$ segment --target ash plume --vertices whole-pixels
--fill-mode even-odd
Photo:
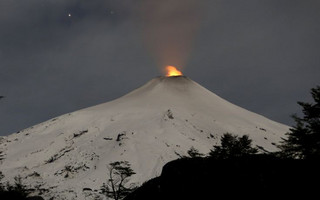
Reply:
[[[165,65],[174,65],[181,69],[186,63],[192,48],[192,44],[200,24],[203,7],[201,6],[201,2],[193,0],[163,0],[161,1],[141,1],[139,9],[139,23],[146,47],[148,48],[160,68],[163,69]]]

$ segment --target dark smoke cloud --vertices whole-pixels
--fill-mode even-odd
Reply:
[[[300,110],[296,101],[310,101],[309,89],[319,83],[320,65],[320,24],[319,1],[277,0],[249,0],[245,1],[231,0],[201,0],[196,1],[186,0],[70,0],[0,0],[0,96],[6,96],[0,100],[0,135],[5,135],[33,125],[56,116],[117,98],[140,86],[153,77],[161,74],[158,67],[169,64],[182,67],[185,74],[205,87],[231,102],[275,120],[290,125],[292,121],[289,116]]]

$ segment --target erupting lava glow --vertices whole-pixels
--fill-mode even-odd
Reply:
[[[176,76],[181,76],[183,75],[181,71],[177,70],[176,67],[172,66],[166,66],[167,73],[166,75],[167,77]]]

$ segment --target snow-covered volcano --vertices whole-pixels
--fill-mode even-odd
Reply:
[[[50,189],[58,199],[65,197],[69,199],[84,199],[83,188],[90,188],[94,191],[99,189],[102,184],[107,178],[107,166],[110,162],[128,160],[137,174],[133,176],[132,182],[141,183],[160,174],[162,166],[169,161],[184,155],[192,146],[203,153],[208,153],[212,146],[218,143],[222,135],[227,132],[239,135],[248,134],[253,141],[253,143],[268,151],[276,151],[276,145],[288,130],[289,127],[270,120],[264,117],[239,107],[219,97],[185,76],[176,77],[156,77],[141,87],[124,96],[113,101],[77,111],[47,121],[1,139],[0,151],[4,151],[0,169],[8,179],[19,174],[25,178],[24,182]]]

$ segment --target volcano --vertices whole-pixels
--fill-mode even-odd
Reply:
[[[83,189],[97,191],[107,179],[107,164],[116,161],[129,161],[136,174],[132,177],[131,182],[140,184],[149,179],[159,175],[164,164],[187,154],[188,150],[193,147],[203,153],[208,153],[213,146],[218,144],[222,135],[227,132],[241,136],[247,134],[253,141],[253,145],[267,151],[277,151],[276,145],[290,128],[237,106],[221,98],[185,76],[173,76],[171,77],[157,77],[151,80],[141,87],[124,96],[112,101],[63,115],[2,138],[0,146],[3,156],[0,169],[4,174],[6,178],[11,180],[16,175],[22,176],[24,183],[51,190],[43,195],[48,199],[53,196],[59,199],[85,199]]]

